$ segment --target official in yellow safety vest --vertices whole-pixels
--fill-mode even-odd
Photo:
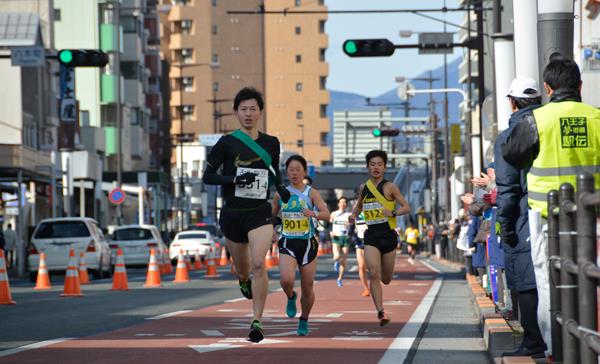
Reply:
[[[547,194],[550,190],[559,189],[561,184],[570,183],[575,187],[577,175],[586,171],[595,175],[596,188],[600,188],[600,109],[582,102],[581,97],[582,82],[579,67],[574,61],[555,53],[550,57],[550,61],[544,70],[543,75],[545,89],[550,98],[550,102],[542,107],[534,110],[532,115],[523,119],[512,131],[503,147],[503,155],[506,161],[517,168],[530,168],[527,176],[529,209],[541,211],[542,217],[547,218]]]

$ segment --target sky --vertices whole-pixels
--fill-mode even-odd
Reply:
[[[351,92],[370,97],[378,96],[397,86],[395,76],[413,77],[423,72],[443,65],[443,55],[419,55],[416,49],[398,49],[393,56],[372,58],[350,58],[343,53],[342,44],[346,39],[375,38],[387,38],[395,44],[415,44],[419,40],[416,34],[409,38],[400,38],[399,30],[411,30],[415,32],[443,32],[443,23],[427,19],[413,14],[394,13],[390,14],[330,14],[325,27],[329,37],[329,47],[326,54],[326,59],[330,66],[327,88],[331,90]],[[330,10],[401,9],[425,9],[442,8],[445,1],[448,8],[457,8],[459,0],[327,0],[324,2]],[[448,22],[461,24],[464,12],[449,12],[445,14],[440,13],[424,13],[442,20],[445,15]],[[449,62],[462,54],[462,50],[456,49],[453,55],[448,55]],[[454,32],[458,31],[457,27],[448,26],[447,31]]]

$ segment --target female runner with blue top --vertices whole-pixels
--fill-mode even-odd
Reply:
[[[313,219],[324,220],[329,219],[330,213],[319,192],[303,183],[303,179],[306,174],[307,166],[306,160],[301,155],[293,155],[286,162],[286,170],[290,184],[287,188],[291,195],[287,203],[282,202],[278,192],[274,195],[272,210],[274,217],[281,213],[282,227],[282,234],[278,244],[280,256],[280,284],[287,297],[286,313],[289,318],[295,317],[297,313],[296,303],[297,295],[294,289],[296,267],[298,267],[301,275],[301,306],[302,310],[298,325],[297,334],[304,337],[309,333],[308,324],[308,318],[315,300],[313,286],[317,264],[318,241],[315,239],[316,227]]]

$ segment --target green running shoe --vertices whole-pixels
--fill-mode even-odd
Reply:
[[[298,323],[298,325],[297,334],[300,336],[307,336],[309,332],[308,326],[308,322],[309,321],[300,319]]]
[[[260,342],[264,339],[264,335],[262,329],[262,325],[260,321],[259,320],[255,320],[251,323],[250,330],[250,331],[248,335],[249,339],[249,341],[256,343]]]
[[[239,286],[242,293],[244,297],[248,299],[252,299],[252,295],[251,280],[249,279],[246,281],[239,281]]]
[[[289,318],[293,318],[296,316],[297,312],[296,303],[297,295],[295,291],[293,292],[293,296],[292,298],[288,298],[286,308],[286,313]]]

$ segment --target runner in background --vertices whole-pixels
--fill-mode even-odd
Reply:
[[[342,196],[338,200],[338,209],[330,214],[331,230],[331,234],[333,246],[333,250],[334,270],[338,273],[337,284],[339,288],[343,286],[342,278],[346,268],[346,262],[349,250],[349,223],[348,218],[350,214],[346,211],[347,207],[347,198]]]
[[[356,255],[358,267],[359,278],[364,288],[363,292],[360,294],[364,297],[370,297],[370,292],[367,277],[367,268],[365,258],[364,236],[367,229],[366,220],[365,222],[364,214],[361,212],[357,217],[355,221],[356,236],[357,238],[355,247],[356,249]]]
[[[418,229],[414,227],[414,223],[410,222],[407,227],[405,231],[405,239],[407,243],[408,253],[409,253],[409,257],[408,261],[413,265],[414,263],[415,256],[419,241],[419,233]]]
[[[287,297],[286,313],[289,318],[294,318],[297,313],[296,301],[298,296],[294,290],[296,267],[299,269],[301,278],[301,304],[302,310],[298,324],[297,335],[304,336],[309,334],[308,321],[309,315],[315,300],[313,286],[317,265],[318,243],[316,239],[316,226],[313,219],[328,220],[330,213],[319,192],[308,185],[304,184],[302,179],[307,170],[307,162],[302,156],[293,155],[286,162],[286,172],[291,185],[286,188],[292,195],[287,203],[283,203],[276,192],[272,204],[272,212],[275,217],[281,212],[282,224],[282,236],[278,243],[280,255],[280,284]]]
[[[392,278],[395,264],[397,240],[396,225],[396,217],[410,213],[410,207],[396,185],[384,179],[387,161],[387,152],[380,150],[372,150],[366,156],[367,167],[370,176],[366,183],[360,186],[359,198],[356,203],[349,218],[350,223],[354,223],[361,210],[364,214],[367,227],[364,240],[365,246],[365,258],[370,276],[370,289],[372,298],[377,311],[377,315],[380,325],[383,326],[390,322],[389,316],[385,313],[383,305],[383,297],[381,283],[389,284]],[[397,204],[401,205],[399,209],[395,208]]]

